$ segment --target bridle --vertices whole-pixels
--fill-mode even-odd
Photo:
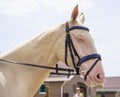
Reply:
[[[65,47],[65,62],[68,67],[69,65],[67,61],[68,55],[68,48],[70,53],[70,54],[73,66],[74,66],[76,73],[74,73],[74,69],[66,68],[62,68],[58,67],[58,64],[56,64],[56,67],[45,66],[37,64],[26,63],[22,62],[18,62],[5,59],[0,59],[0,61],[6,62],[14,64],[29,66],[40,68],[55,70],[55,72],[51,72],[51,74],[63,75],[67,75],[69,77],[71,75],[80,75],[80,68],[82,64],[83,63],[89,60],[97,58],[97,59],[86,73],[84,77],[84,81],[85,79],[86,81],[87,77],[91,71],[97,63],[100,59],[101,61],[101,56],[98,54],[92,54],[85,56],[81,58],[77,52],[74,46],[72,39],[70,35],[70,31],[73,30],[77,29],[89,31],[90,30],[86,27],[82,26],[74,26],[70,28],[69,29],[69,25],[67,21],[66,24],[66,32]],[[78,60],[78,61],[76,64],[75,61],[74,57],[77,56]],[[68,73],[60,72],[58,71],[64,71]]]
[[[87,78],[87,77],[91,71],[95,66],[100,59],[101,61],[101,56],[98,54],[97,53],[93,54],[87,55],[81,58],[76,50],[71,37],[70,35],[70,31],[77,29],[81,30],[85,30],[89,32],[89,29],[87,27],[81,26],[77,26],[69,27],[69,23],[67,21],[66,24],[66,33],[65,48],[65,62],[67,66],[69,66],[67,60],[68,53],[68,49],[69,49],[70,55],[72,62],[73,65],[75,69],[76,73],[76,75],[80,75],[80,68],[82,64],[83,63],[87,61],[92,59],[96,59],[97,57],[97,59],[89,69],[86,73],[84,77],[84,80],[88,79]],[[77,56],[78,60],[77,64],[76,62],[75,64],[75,58],[73,57]]]

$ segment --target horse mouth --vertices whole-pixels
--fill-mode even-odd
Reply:
[[[103,88],[104,86],[104,84],[102,83],[98,83],[90,82],[90,83],[86,81],[85,83],[88,87],[92,87]]]

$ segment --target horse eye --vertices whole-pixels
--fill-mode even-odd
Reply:
[[[78,32],[78,34],[76,34],[76,38],[80,40],[84,40],[85,34],[84,32]]]

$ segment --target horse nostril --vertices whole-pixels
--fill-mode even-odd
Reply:
[[[101,79],[101,76],[99,72],[97,75],[97,79]]]
[[[105,78],[104,74],[102,73],[97,73],[95,78],[97,82],[101,82],[100,83],[104,82]]]

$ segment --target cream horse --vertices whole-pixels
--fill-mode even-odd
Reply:
[[[11,60],[19,62],[31,63],[36,64],[40,64],[46,66],[52,66],[52,67],[59,61],[63,61],[64,63],[65,42],[66,30],[65,32],[66,26],[65,22],[59,26],[51,30],[45,32],[40,35],[39,35],[25,43],[5,54],[0,54],[0,59],[4,59]],[[1,61],[0,62],[0,97],[33,97],[39,87],[49,75],[51,70],[39,68],[34,67],[24,66],[16,64],[9,63]],[[77,29],[70,32],[74,45],[77,51],[81,57],[85,56],[90,54],[97,53],[93,40],[88,31],[80,30],[81,29]],[[89,86],[94,86],[100,84],[104,82],[104,72],[100,61],[99,61],[87,77],[86,84]],[[76,6],[73,10],[71,16],[71,18],[69,22],[70,27],[75,26],[82,26],[84,22],[84,17],[82,13],[78,19],[79,20],[75,19],[78,17],[78,6]],[[95,60],[96,59],[92,59],[87,61],[82,64],[81,68],[85,70],[88,70],[94,62]],[[73,67],[70,56],[68,56],[68,62],[71,67]],[[77,59],[76,62],[78,61]]]

